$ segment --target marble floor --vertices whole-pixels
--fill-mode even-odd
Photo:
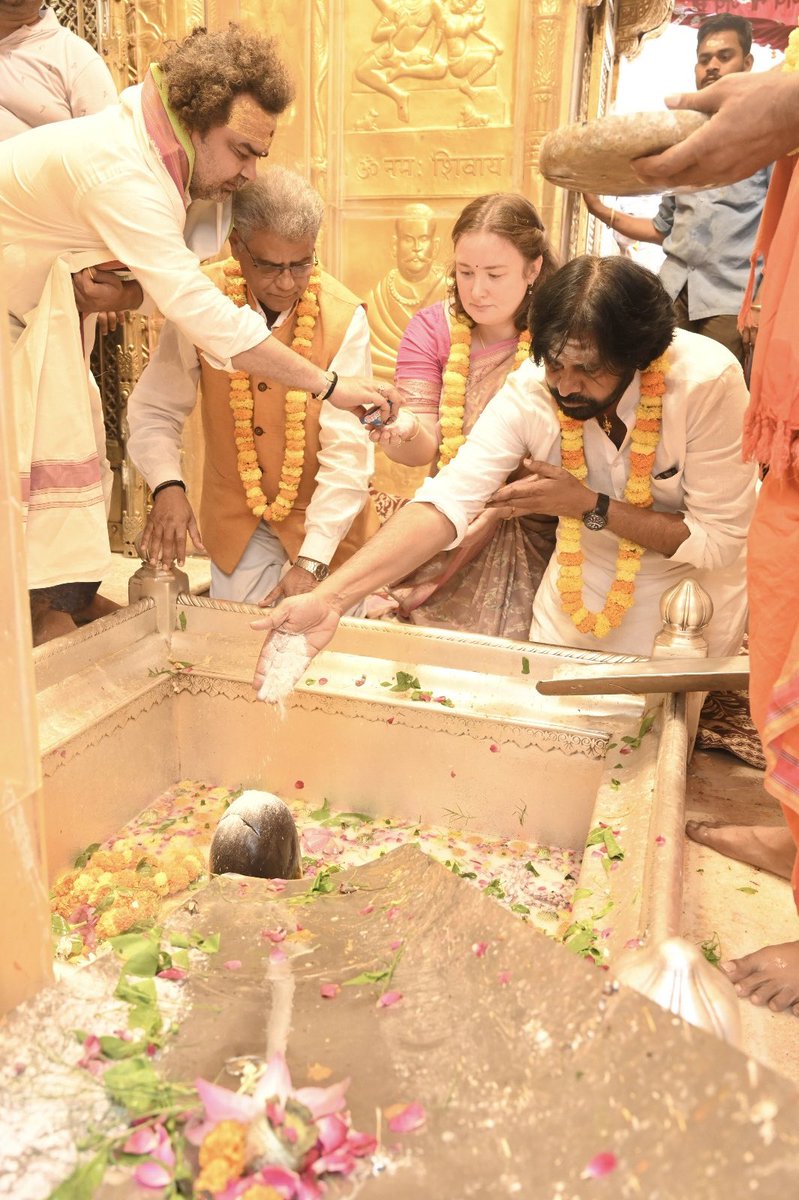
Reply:
[[[766,945],[799,939],[799,922],[789,883],[757,869],[728,859],[686,838],[684,865],[684,935],[690,942],[701,943],[717,935],[723,960],[740,956]],[[686,805],[687,819],[708,817],[737,823],[779,824],[779,804],[762,790],[762,773],[722,751],[696,751],[689,765]],[[744,1051],[799,1084],[799,1019],[790,1015],[774,1013],[741,1001]]]

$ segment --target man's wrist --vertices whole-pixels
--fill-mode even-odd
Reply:
[[[320,560],[314,559],[307,556],[299,555],[295,560],[294,565],[307,572],[315,579],[320,582],[327,578],[329,574],[329,565]]]
[[[185,494],[186,490],[186,483],[179,479],[171,479],[159,483],[152,491],[152,497],[154,501],[159,494],[168,489],[179,487]]]

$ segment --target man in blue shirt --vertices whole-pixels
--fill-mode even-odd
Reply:
[[[664,196],[654,219],[637,217],[609,208],[594,195],[584,195],[590,213],[629,240],[660,243],[666,256],[660,272],[661,281],[673,302],[679,327],[711,337],[727,347],[743,363],[746,348],[753,339],[753,327],[738,332],[737,320],[748,278],[750,257],[772,168],[766,167],[738,183],[705,191]],[[702,90],[726,74],[751,70],[753,61],[751,53],[752,32],[750,22],[736,15],[723,14],[706,19],[699,28],[695,74],[697,89]],[[757,308],[751,315],[752,326],[756,326]]]

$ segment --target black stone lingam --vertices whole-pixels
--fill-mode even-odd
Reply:
[[[220,820],[211,845],[209,865],[211,874],[235,873],[264,878],[298,879],[302,875],[300,846],[296,826],[290,810],[282,800],[269,793],[251,790],[245,792],[230,805]]]

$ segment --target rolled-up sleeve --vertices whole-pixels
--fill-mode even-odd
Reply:
[[[182,433],[185,422],[195,407],[201,370],[195,347],[170,322],[163,327],[155,352],[130,395],[127,413],[129,425],[128,449],[132,459],[151,489],[168,480],[182,479],[181,456]]]
[[[200,349],[211,365],[219,369],[231,371],[233,358],[259,344],[269,335],[261,316],[247,306],[239,308],[216,287],[201,270],[199,258],[185,245],[183,234],[168,199],[144,177],[132,177],[122,171],[119,176],[87,188],[80,201],[86,219],[116,257],[127,266],[165,317],[176,325],[185,338]]]
[[[457,536],[447,549],[454,547],[462,540],[470,523],[483,508],[487,500],[507,479],[527,455],[559,463],[559,447],[556,418],[552,412],[533,364],[528,361],[510,375],[505,384],[489,402],[455,458],[436,477],[427,479],[415,495],[412,502],[430,503],[455,526]]]
[[[689,534],[672,556],[673,561],[686,563],[700,569],[716,569],[730,565],[743,550],[755,503],[756,467],[741,460],[741,429],[749,395],[738,364],[730,364],[712,385],[694,389],[694,395],[689,397],[686,410],[686,454],[683,474],[684,518]]]

